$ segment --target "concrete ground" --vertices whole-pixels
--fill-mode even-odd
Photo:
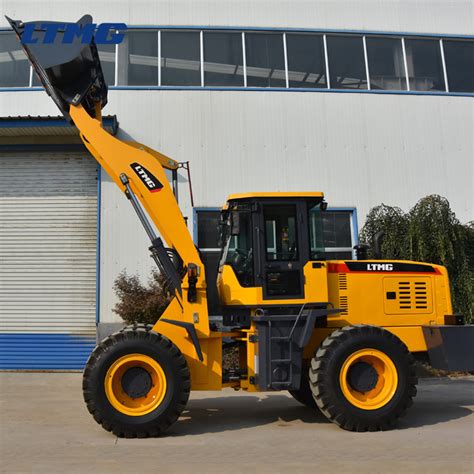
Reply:
[[[141,440],[118,439],[97,425],[87,411],[82,399],[80,373],[0,373],[0,472],[92,473],[123,472],[139,473],[158,472],[182,473],[247,472],[358,472],[371,473],[402,472],[447,473],[474,472],[474,377],[451,379],[426,379],[421,381],[415,404],[396,430],[378,433],[349,433],[327,422],[323,416],[300,405],[284,392],[271,394],[251,395],[233,391],[193,393],[184,415],[170,431],[167,437]]]

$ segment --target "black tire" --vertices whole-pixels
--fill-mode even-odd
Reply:
[[[299,390],[289,390],[289,392],[293,397],[297,401],[302,404],[308,407],[313,409],[317,408],[317,407],[309,382],[308,368],[306,365],[303,369],[301,380],[301,385]]]
[[[190,374],[187,362],[179,350],[169,339],[151,330],[151,326],[137,325],[127,327],[101,341],[91,354],[85,368],[83,376],[83,395],[89,411],[97,422],[105,429],[112,432],[118,437],[135,438],[142,438],[161,435],[177,420],[184,409],[188,400],[190,391]],[[166,377],[166,392],[162,402],[152,411],[142,416],[131,416],[123,413],[112,406],[106,394],[104,383],[108,370],[114,362],[126,355],[136,353],[150,357],[160,364]]]
[[[362,432],[367,431],[376,431],[390,429],[412,404],[416,393],[417,378],[415,372],[414,359],[405,346],[395,335],[379,327],[363,325],[348,326],[333,332],[324,340],[312,360],[309,375],[311,389],[319,408],[328,419],[346,430]],[[344,362],[354,353],[363,349],[376,349],[389,357],[396,369],[398,380],[394,393],[384,406],[374,409],[363,409],[356,406],[347,399],[342,390],[339,378]]]

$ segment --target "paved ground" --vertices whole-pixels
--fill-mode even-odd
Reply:
[[[80,374],[0,373],[0,472],[90,473],[119,472],[143,473],[152,472],[202,473],[227,472],[362,472],[367,473],[408,472],[474,472],[474,378],[422,380],[416,402],[397,430],[379,433],[348,433],[325,421],[322,415],[308,410],[284,393],[253,396],[231,391],[194,393],[182,418],[164,438],[139,440],[118,439],[101,429],[89,415],[82,401]]]

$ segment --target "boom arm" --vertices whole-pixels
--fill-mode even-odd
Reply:
[[[203,265],[167,179],[164,168],[170,169],[176,174],[177,162],[139,143],[122,141],[111,135],[102,128],[101,110],[107,102],[107,89],[94,39],[84,42],[80,35],[74,36],[72,41],[62,41],[69,27],[80,31],[92,22],[92,18],[87,15],[74,24],[56,22],[56,34],[53,42],[45,40],[46,31],[42,22],[25,23],[7,18],[20,40],[26,27],[32,27],[36,36],[35,41],[22,46],[46,90],[66,118],[77,126],[85,146],[130,200],[152,242],[150,249],[153,256],[175,293],[182,311],[185,304],[197,303],[206,306],[204,271],[200,271]],[[157,236],[143,209],[144,208],[166,243],[172,250],[172,256]],[[180,259],[188,273],[187,283],[181,284],[183,275],[175,261]],[[182,287],[186,290],[187,302],[182,298]]]
[[[132,191],[136,195],[168,245],[176,250],[186,266],[192,263],[202,266],[199,254],[194,244],[174,195],[169,184],[163,167],[159,161],[145,150],[127,144],[114,137],[103,129],[100,121],[91,117],[82,106],[71,106],[69,112],[72,119],[79,130],[83,141],[87,148],[123,192],[127,191],[120,177],[123,173],[128,177]]]

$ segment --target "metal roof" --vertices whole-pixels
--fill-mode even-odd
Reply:
[[[302,197],[300,198],[313,197],[324,197],[324,192],[255,192],[253,193],[249,193],[233,194],[229,195],[227,199],[230,200],[244,199],[251,198],[295,198]]]
[[[77,128],[66,121],[63,116],[10,116],[6,117],[0,117],[0,137],[16,137],[39,136],[69,136],[74,137],[78,136],[78,132]],[[117,133],[118,127],[117,117],[114,115],[103,117],[103,123],[105,130],[114,135]]]

